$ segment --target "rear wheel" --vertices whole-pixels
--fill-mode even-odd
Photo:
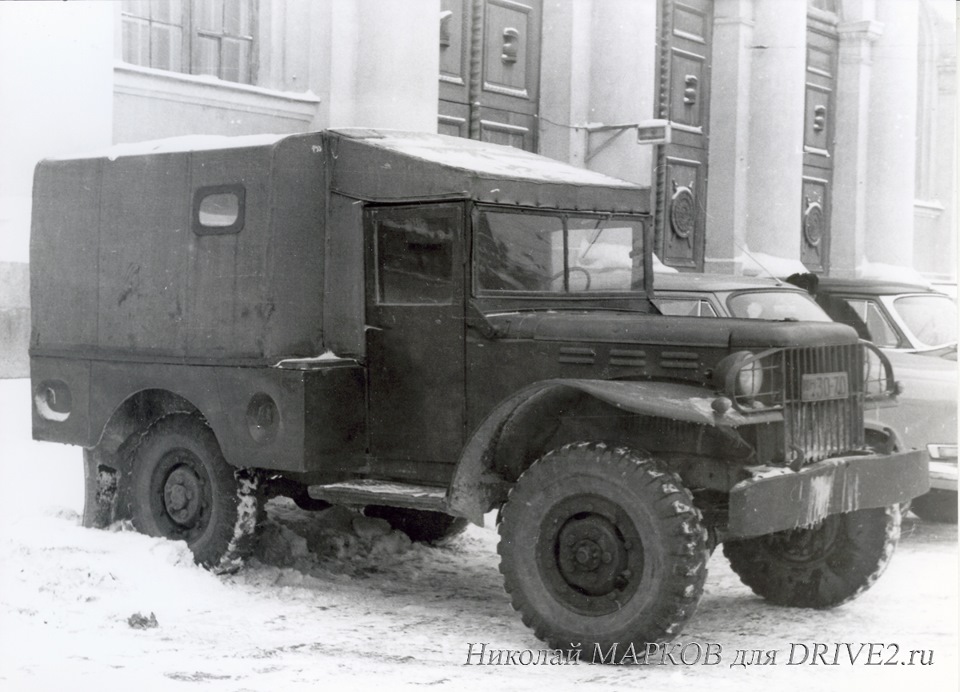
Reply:
[[[677,477],[652,460],[628,449],[611,449],[602,444],[577,443],[549,452],[521,475],[503,507],[498,550],[501,556],[500,568],[513,604],[538,637],[558,649],[576,642],[584,647],[621,645],[642,652],[647,643],[669,640],[676,636],[693,613],[701,595],[706,575],[706,534],[691,495]]]
[[[433,544],[442,542],[462,533],[467,528],[468,522],[465,518],[456,517],[440,512],[402,508],[379,505],[369,505],[364,508],[363,512],[366,516],[385,519],[393,528],[404,532],[413,541]]]
[[[145,534],[186,541],[197,562],[216,571],[232,571],[240,567],[243,558],[252,551],[260,501],[256,474],[233,469],[224,459],[213,432],[198,416],[175,414],[160,419],[149,428],[134,451],[131,488],[132,516],[135,527]]]
[[[773,603],[784,606],[814,608],[831,608],[852,600],[871,587],[885,569],[894,551],[900,532],[900,509],[896,506],[831,515],[813,527],[783,531],[754,538],[728,541],[723,544],[723,551],[738,578],[758,595]]]

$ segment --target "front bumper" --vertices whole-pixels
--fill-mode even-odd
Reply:
[[[958,467],[955,459],[951,462],[931,460],[929,465],[930,485],[931,489],[936,489],[957,492],[958,488]]]
[[[930,486],[927,454],[918,450],[886,455],[859,455],[827,459],[804,467],[795,472],[787,468],[763,466],[747,467],[752,477],[736,484],[730,491],[727,538],[744,538],[813,525],[832,514],[899,504],[926,493]]]

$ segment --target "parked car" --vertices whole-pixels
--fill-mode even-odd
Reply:
[[[679,316],[749,317],[758,319],[841,322],[854,327],[862,338],[872,341],[887,354],[902,390],[897,407],[876,408],[864,414],[878,428],[889,427],[899,432],[901,445],[926,451],[930,459],[930,492],[914,500],[910,508],[922,519],[957,522],[957,420],[956,305],[948,296],[918,285],[860,280],[822,279],[808,275],[790,277],[789,281],[770,278],[681,273],[656,275],[656,304],[664,314]]]
[[[903,388],[898,409],[883,411],[880,417],[897,429],[908,446],[926,450],[930,458],[931,492],[914,500],[912,510],[925,519],[956,522],[958,513],[957,420],[957,305],[949,295],[924,285],[871,279],[820,278],[814,290],[815,299],[833,319],[854,327],[862,337],[871,341],[886,353]]]
[[[663,314],[677,316],[732,317],[775,320],[828,322],[832,319],[811,297],[806,291],[785,281],[769,278],[711,274],[673,273],[658,273],[655,278],[655,303]]]

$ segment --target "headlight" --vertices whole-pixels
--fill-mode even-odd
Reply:
[[[756,397],[762,389],[764,379],[761,364],[757,361],[753,361],[740,368],[736,378],[736,395],[741,397],[752,398]]]
[[[724,358],[718,365],[715,371],[714,380],[715,386],[732,399],[740,403],[753,399],[761,393],[764,382],[763,366],[760,360],[755,360],[753,353],[746,351],[740,351]]]

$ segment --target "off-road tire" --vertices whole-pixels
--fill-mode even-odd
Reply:
[[[916,498],[912,501],[911,510],[918,516],[926,521],[944,523],[958,523],[958,492],[938,489],[932,489],[926,494]]]
[[[362,512],[369,517],[382,518],[389,522],[392,528],[402,531],[414,542],[420,542],[430,544],[440,544],[462,533],[467,527],[469,522],[464,518],[452,516],[441,512],[393,507],[381,505],[367,505]]]
[[[884,571],[894,552],[900,533],[900,509],[896,506],[831,515],[813,527],[783,531],[754,538],[727,541],[723,545],[723,551],[740,580],[758,595],[774,604],[792,607],[827,609],[849,602],[870,588]]]
[[[160,419],[147,430],[133,451],[130,497],[133,523],[137,530],[148,535],[186,541],[198,563],[216,572],[234,572],[254,547],[256,528],[262,507],[256,473],[235,469],[226,462],[213,432],[199,416],[176,413]]]
[[[523,473],[511,491],[501,513],[499,552],[501,570],[513,606],[538,637],[556,649],[579,643],[584,651],[619,644],[621,652],[630,648],[642,655],[647,643],[667,641],[677,636],[694,612],[703,591],[708,554],[700,512],[694,507],[692,496],[677,476],[650,458],[632,450],[582,442],[568,445],[545,454]]]

